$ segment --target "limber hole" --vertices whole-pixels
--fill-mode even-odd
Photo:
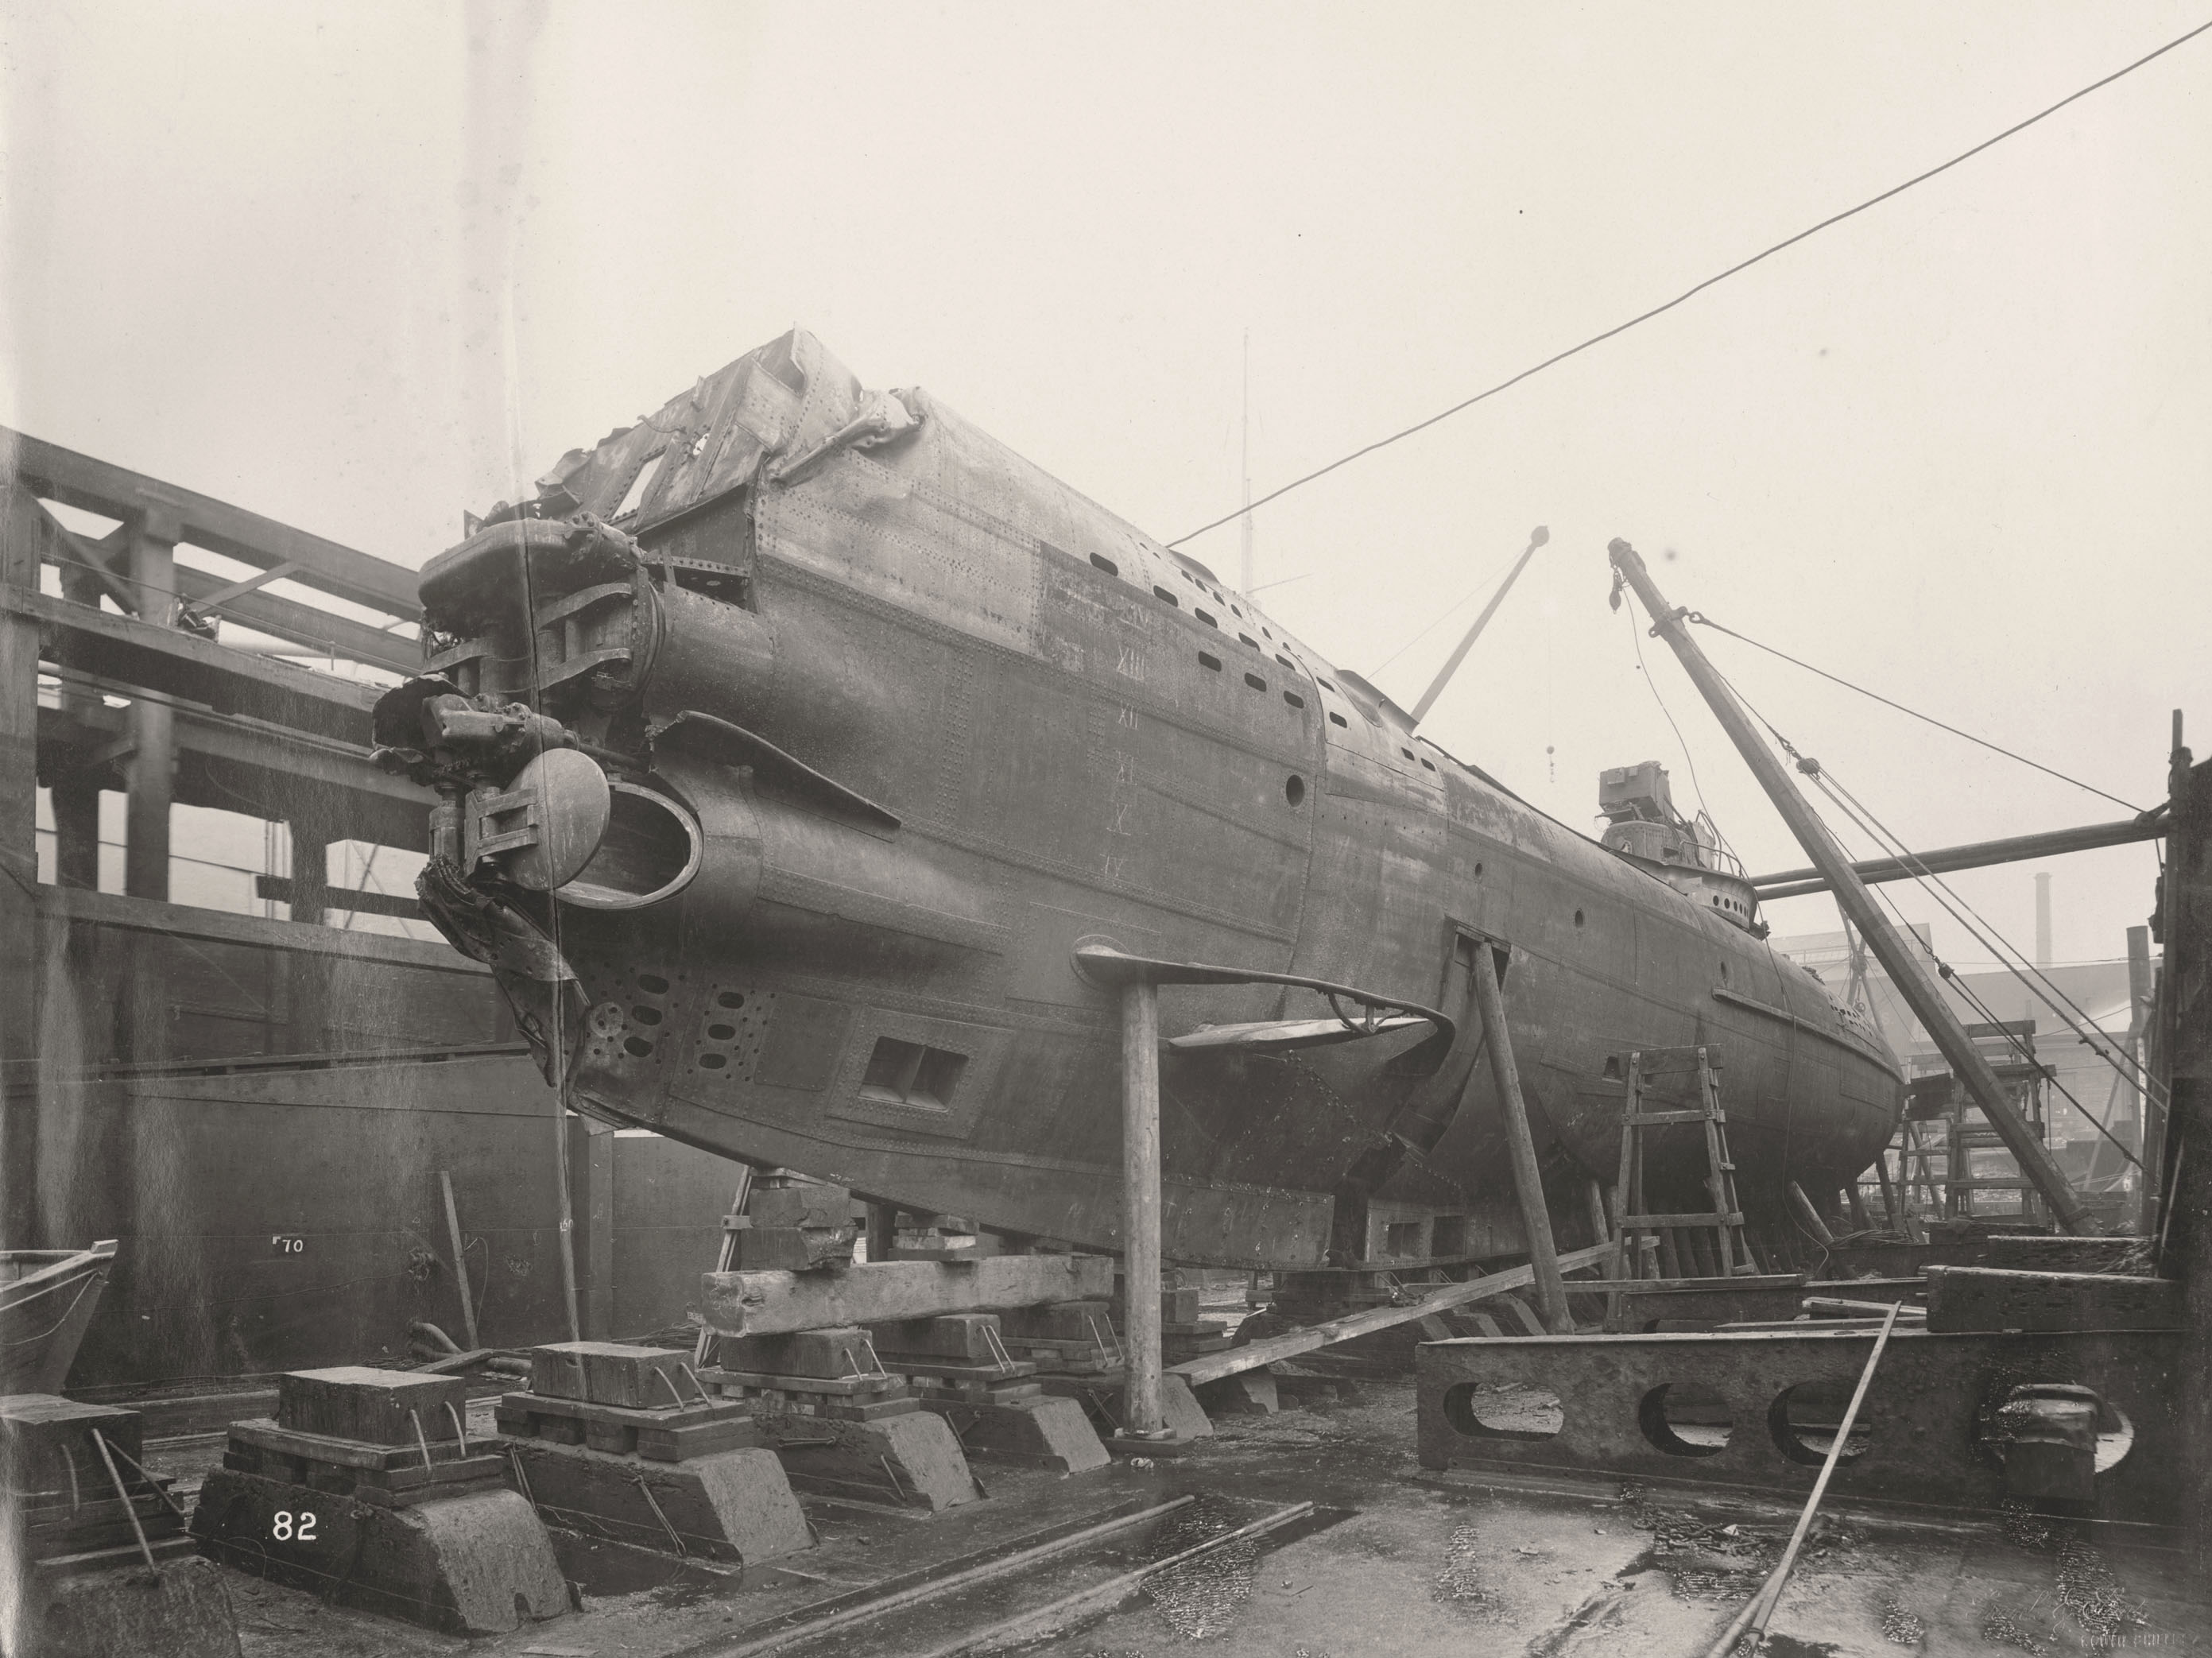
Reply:
[[[1676,1456],[1698,1457],[1716,1455],[1727,1446],[1734,1429],[1733,1414],[1722,1395],[1711,1387],[1697,1382],[1665,1383],[1645,1393],[1638,1406],[1639,1424],[1646,1438],[1659,1449]]]
[[[1787,1458],[1802,1465],[1817,1466],[1826,1461],[1856,1385],[1855,1379],[1838,1377],[1796,1384],[1777,1396],[1769,1412],[1769,1423],[1776,1444]],[[1871,1442],[1873,1425],[1863,1405],[1838,1460],[1847,1462],[1862,1455]]]
[[[1446,1420],[1455,1431],[1467,1437],[1540,1442],[1555,1437],[1564,1427],[1565,1415],[1560,1396],[1547,1390],[1515,1384],[1462,1382],[1446,1390],[1441,1402]]]

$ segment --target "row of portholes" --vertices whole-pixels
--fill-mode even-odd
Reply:
[[[1735,1413],[1723,1394],[1700,1382],[1674,1382],[1649,1388],[1638,1402],[1638,1424],[1646,1440],[1662,1453],[1686,1458],[1710,1457],[1728,1448],[1736,1427]],[[1565,1408],[1558,1394],[1539,1388],[1465,1382],[1447,1389],[1441,1404],[1446,1418],[1455,1431],[1468,1438],[1534,1442],[1554,1439],[1565,1426]],[[1833,1378],[1799,1383],[1778,1394],[1766,1412],[1769,1433],[1777,1449],[1791,1462],[1814,1467],[1826,1462],[1855,1385],[1850,1379]],[[2105,1419],[2100,1422],[2094,1470],[2100,1475],[2118,1466],[2132,1448],[2135,1430],[2125,1415],[2108,1401],[2100,1401]],[[1863,1409],[1837,1460],[1847,1463],[1863,1455],[1871,1443],[1877,1424]]]

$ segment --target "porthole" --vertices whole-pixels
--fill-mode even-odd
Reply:
[[[1243,676],[1245,683],[1251,689],[1264,693],[1268,688],[1266,681],[1259,676],[1248,672]]]
[[[1198,653],[1198,659],[1202,668],[1217,672],[1221,671],[1222,664],[1220,660],[1208,653],[1201,652]]]
[[[1285,796],[1288,804],[1294,808],[1301,805],[1305,794],[1305,785],[1302,776],[1293,774],[1285,778]]]
[[[1096,568],[1112,576],[1119,577],[1118,566],[1115,562],[1097,553],[1091,553],[1090,556],[1090,562]]]
[[[1173,592],[1156,584],[1152,589],[1154,595],[1172,606],[1180,608],[1179,598]]]
[[[1295,709],[1303,709],[1305,705],[1303,697],[1293,692],[1286,690],[1281,694],[1286,704]]]
[[[1218,629],[1219,624],[1215,617],[1205,610],[1194,607],[1194,615],[1204,624]]]
[[[1348,729],[1348,723],[1342,715],[1332,711],[1328,715],[1329,721],[1338,726]]]

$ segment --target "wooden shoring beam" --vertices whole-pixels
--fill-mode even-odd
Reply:
[[[179,564],[173,574],[178,593],[194,614],[217,614],[253,630],[323,653],[411,676],[423,668],[420,647],[416,640],[244,584],[231,584],[205,572]],[[286,570],[284,574],[298,580],[297,570]]]
[[[177,759],[173,797],[179,803],[296,823],[308,805],[318,824],[344,829],[344,838],[410,851],[427,851],[428,795],[416,786],[371,765],[366,754],[276,728],[179,708],[174,723]],[[124,712],[94,701],[89,708],[38,709],[39,781],[63,788],[71,780],[119,791],[124,782],[114,764],[129,749]]]
[[[1378,1308],[1187,1361],[1170,1368],[1194,1386],[1240,1373],[1492,1297],[1530,1286],[1535,1276],[1530,1267],[1522,1266],[1437,1289],[1423,1298],[1403,1306]],[[1563,1272],[1601,1262],[1611,1254],[1614,1245],[1608,1242],[1559,1255],[1557,1262]],[[1598,1292],[1602,1285],[1580,1284],[1566,1286],[1571,1291]]]
[[[129,685],[179,698],[221,712],[237,712],[368,748],[371,738],[371,709],[380,688],[232,650],[181,630],[110,613],[12,585],[0,594],[0,610],[37,623],[43,657],[58,662],[66,654],[72,664]]]
[[[261,569],[288,562],[298,567],[289,578],[322,592],[410,621],[421,620],[416,572],[209,496],[161,482],[0,427],[0,464],[27,482],[35,494],[95,514],[125,519],[148,513],[175,529],[175,538]]]
[[[968,1311],[987,1311],[1062,1301],[1104,1300],[1111,1294],[1115,1263],[1110,1255],[984,1256],[969,1263],[930,1260],[871,1262],[841,1270],[718,1272],[702,1275],[703,1321],[719,1333],[733,1336],[781,1333],[855,1323],[866,1324]]]

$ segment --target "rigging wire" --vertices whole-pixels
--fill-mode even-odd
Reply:
[[[2100,1058],[2118,1068],[2120,1060],[2082,1027],[2095,1029],[2094,1021],[1972,906],[1925,864],[1817,760],[1808,759],[1717,666],[1714,671],[1730,692],[1768,731],[1800,773],[1809,777],[1878,846],[1896,856],[1915,879],[1978,942],[1990,950],[1997,962],[2051,1011]],[[2130,1055],[2128,1064],[2152,1087],[2155,1079]]]
[[[2129,1055],[2124,1064],[2117,1051],[2108,1051],[2104,1036],[2093,1018],[2039,968],[2026,958],[1999,931],[1938,876],[1923,869],[1914,876],[1946,911],[1978,942],[1996,950],[2000,964],[2057,1015],[2091,1051],[2124,1076],[2133,1071],[2144,1083],[2154,1083],[2148,1071]],[[1816,775],[1815,781],[1865,829],[1870,823],[1878,844],[1895,843],[1895,836],[1841,782]],[[2006,951],[2019,963],[2006,959]]]
[[[2115,1146],[2124,1158],[2140,1169],[2146,1168],[2140,1157],[2057,1078],[2054,1072],[2043,1068],[2018,1035],[2012,1032],[1964,979],[1935,951],[1931,943],[1919,941],[1942,979],[1990,1025],[1996,1029],[2025,1062],[2043,1071],[2046,1078],[2088,1123]],[[1886,892],[1877,895],[1903,924],[1905,920],[1897,904]],[[2115,1089],[2125,1075],[2115,1067]]]
[[[2106,1047],[2100,1033],[2093,1037],[2082,1026],[2094,1029],[2094,1021],[2055,985],[2039,973],[2049,992],[2047,996],[2010,961],[2005,959],[2006,950],[2017,957],[2020,953],[2006,942],[2002,950],[1993,938],[1979,931],[1945,899],[1958,896],[1923,865],[1915,870],[1914,878],[1978,941],[1997,954],[2000,963],[2051,1010],[2098,1058],[2149,1094],[2156,1092],[2156,1080],[2130,1055],[2124,1070],[2119,1057]],[[1826,768],[1816,761],[1808,761],[1796,747],[1717,667],[1715,671],[1727,688],[1771,734],[1802,774],[1811,777],[1817,786],[1863,832],[1877,844],[1896,852],[1910,867],[1919,862],[1907,847],[1838,781],[1832,785]],[[2003,1022],[1997,1020],[1948,964],[1937,956],[1931,944],[1922,944],[1944,981],[1958,989],[1962,998],[1984,1014],[1987,1023],[2002,1027]],[[2143,1167],[2139,1158],[2052,1074],[2048,1078],[2075,1109],[2139,1169]],[[1871,887],[1868,889],[1895,914],[1909,936],[1914,936],[1899,908],[1887,893]],[[2006,1041],[2031,1064],[2036,1061],[2014,1034],[2005,1030]],[[2001,932],[1966,906],[1967,911],[1996,939],[2002,939]],[[2130,1069],[2140,1074],[2141,1081],[2128,1075]],[[2081,1017],[2078,1025],[2067,1010]]]
[[[1235,520],[1273,501],[1366,456],[1428,428],[1558,364],[1679,307],[1702,292],[1826,229],[1855,216],[1956,167],[2212,29],[2209,20],[2115,71],[2087,85],[1944,161],[1788,237],[1697,283],[1674,297],[1563,350],[1413,425],[1365,445],[1166,544],[1170,549]]]
[[[2121,798],[1895,701],[1752,638],[1694,610],[1687,612],[1686,620],[1711,629],[1911,717],[2124,807],[2141,817],[2145,810]]]
[[[1643,629],[1638,625],[1632,595],[1623,612],[1628,621],[1639,671],[1678,741],[1689,773],[1693,792],[1697,796],[1700,816],[1711,827],[1719,844],[1733,856],[1738,856],[1707,808],[1694,761],[1683,734],[1668,708],[1645,663],[1641,647]]]
[[[1438,614],[1418,633],[1406,641],[1367,674],[1370,680],[1476,598],[1492,589],[1492,580],[1510,559],[1490,568],[1466,593],[1444,611]]]

